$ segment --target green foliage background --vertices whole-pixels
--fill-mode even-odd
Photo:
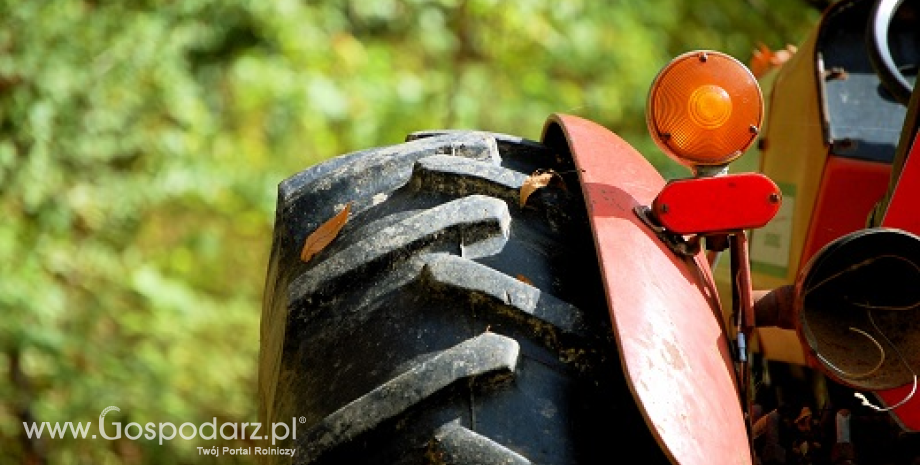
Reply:
[[[646,136],[643,112],[648,84],[670,57],[695,48],[717,49],[747,62],[759,41],[775,49],[804,40],[819,11],[806,1],[726,0],[699,1],[477,0],[273,1],[209,0],[112,2],[84,0],[0,1],[0,337],[0,463],[213,463],[215,458],[199,456],[196,447],[217,445],[217,441],[175,439],[159,446],[155,440],[25,439],[22,421],[97,422],[100,411],[111,404],[121,409],[105,420],[126,422],[257,422],[256,367],[260,306],[278,183],[287,176],[332,156],[372,146],[399,143],[407,132],[436,128],[475,128],[539,138],[544,118],[554,111],[579,115],[602,123],[634,144],[669,177],[686,174],[658,154]],[[221,457],[219,463],[250,462],[250,458]]]

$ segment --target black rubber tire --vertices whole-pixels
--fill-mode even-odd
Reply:
[[[434,131],[411,134],[405,143],[344,155],[304,171],[280,183],[274,236],[263,305],[259,384],[263,423],[298,421],[296,435],[272,446],[297,448],[293,463],[330,464],[520,464],[633,463],[622,457],[641,457],[641,463],[669,463],[648,430],[625,383],[609,321],[591,233],[572,162],[564,148],[554,151],[536,142],[505,135],[471,131]],[[298,258],[305,237],[351,201],[351,217],[337,238],[306,264]],[[553,186],[538,190],[521,209],[518,190],[527,176],[540,167],[562,173],[568,188]],[[287,461],[274,455],[267,462]]]

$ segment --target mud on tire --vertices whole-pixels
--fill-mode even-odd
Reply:
[[[293,464],[522,464],[629,463],[624,457],[641,457],[641,463],[667,463],[641,416],[624,381],[608,317],[593,241],[572,162],[565,147],[548,148],[538,143],[506,135],[471,131],[430,131],[411,134],[405,143],[343,155],[302,172],[280,183],[272,249],[263,303],[259,384],[261,422],[297,421],[296,434],[270,447],[296,448]],[[351,217],[334,242],[305,264],[298,259],[305,237],[350,202]],[[536,191],[523,208],[519,206],[519,190],[526,177],[539,168],[561,172],[568,188],[551,187]],[[292,458],[273,456],[264,463],[290,462]]]

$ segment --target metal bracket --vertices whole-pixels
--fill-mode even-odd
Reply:
[[[637,217],[643,221],[670,250],[682,257],[692,257],[698,254],[701,249],[701,242],[700,237],[696,235],[692,236],[688,239],[682,235],[670,232],[664,227],[659,224],[653,217],[652,210],[649,206],[640,205],[633,208],[633,210]]]

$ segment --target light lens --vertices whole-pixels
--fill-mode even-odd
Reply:
[[[709,84],[700,86],[693,91],[689,98],[688,107],[689,116],[694,123],[701,127],[708,129],[715,129],[724,125],[731,115],[732,107],[731,98],[726,90],[718,86]]]
[[[647,120],[652,137],[662,150],[680,163],[691,166],[727,164],[742,154],[756,138],[763,117],[763,101],[759,85],[747,67],[728,55],[713,51],[695,51],[677,57],[659,73],[652,85],[647,108]]]

